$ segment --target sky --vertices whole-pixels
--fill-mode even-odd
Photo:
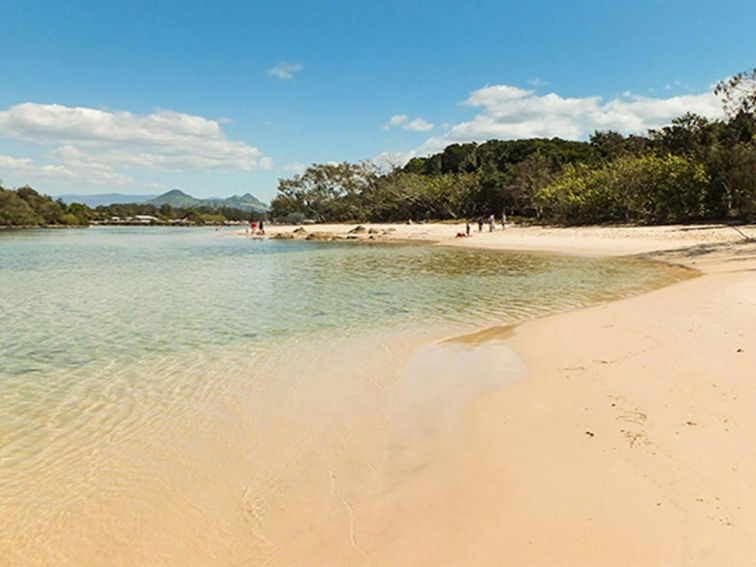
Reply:
[[[160,193],[176,187],[198,197],[251,193],[266,201],[275,196],[278,179],[292,177],[312,163],[369,160],[397,166],[413,156],[434,153],[450,143],[534,137],[559,137],[585,141],[595,129],[639,134],[689,110],[713,118],[721,116],[721,105],[711,91],[716,81],[756,66],[755,1],[476,1],[224,2],[1,0],[0,9],[0,179],[7,188],[29,184],[47,194]]]

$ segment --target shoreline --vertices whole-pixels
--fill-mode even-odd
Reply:
[[[528,322],[516,329],[508,344],[526,360],[530,373],[528,380],[478,399],[468,414],[468,426],[479,434],[472,442],[467,467],[475,463],[476,472],[497,470],[520,488],[517,494],[507,494],[509,511],[516,510],[517,523],[501,518],[511,539],[507,554],[513,564],[691,564],[695,565],[746,564],[756,549],[752,525],[756,515],[756,499],[749,485],[756,468],[752,449],[754,427],[752,381],[756,360],[753,350],[756,313],[756,280],[750,272],[756,265],[756,245],[736,251],[729,250],[710,260],[698,261],[702,276],[635,297]],[[517,441],[523,431],[536,440],[532,445]],[[729,262],[739,255],[744,263],[731,272]],[[494,450],[509,454],[506,464]],[[558,333],[559,341],[543,343]]]
[[[756,472],[754,405],[756,397],[752,383],[756,357],[756,281],[756,242],[699,238],[678,240],[656,250],[647,240],[633,244],[634,257],[670,263],[698,271],[698,276],[635,296],[530,320],[502,332],[504,343],[524,359],[529,372],[526,379],[479,395],[465,411],[466,445],[452,481],[441,490],[453,506],[434,508],[433,525],[412,536],[394,535],[409,546],[413,538],[429,537],[449,522],[459,530],[425,560],[454,564],[621,565],[743,565],[756,553],[756,495],[749,485]],[[581,244],[579,252],[605,251],[604,244],[592,247]],[[569,242],[555,251],[574,253],[579,249]],[[390,564],[402,555],[394,552],[379,562]],[[405,524],[423,523],[417,515]],[[465,524],[454,523],[459,516],[470,520]]]
[[[367,241],[394,242],[420,242],[430,244],[488,249],[599,257],[631,256],[677,250],[694,246],[718,245],[745,241],[744,235],[756,241],[756,225],[741,225],[736,229],[729,225],[719,224],[664,225],[654,226],[625,226],[607,225],[568,227],[508,225],[504,231],[499,224],[495,231],[471,232],[470,237],[456,237],[465,231],[465,223],[453,224],[367,224],[269,225],[266,229],[266,237],[277,239],[343,240],[360,242]],[[245,237],[244,231],[237,231],[233,233]],[[298,236],[294,231],[301,231]]]
[[[454,231],[454,225],[416,225],[394,231],[389,239],[428,240],[438,245],[595,256],[624,256],[673,264],[697,271],[697,276],[641,294],[522,322],[513,327],[489,327],[448,341],[476,346],[500,344],[523,358],[529,373],[524,379],[479,394],[463,409],[462,446],[445,461],[445,474],[420,474],[402,494],[403,503],[391,498],[377,519],[382,541],[391,541],[391,546],[372,546],[367,556],[376,564],[619,565],[745,565],[756,552],[756,494],[751,485],[756,473],[756,430],[754,374],[756,359],[756,242],[748,242],[729,227],[592,227],[573,229],[524,228],[460,239],[440,234]],[[756,226],[743,227],[745,235],[756,237]]]

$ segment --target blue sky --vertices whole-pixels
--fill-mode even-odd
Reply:
[[[8,187],[30,183],[46,193],[157,193],[177,186],[197,196],[227,195],[249,191],[266,200],[274,196],[278,177],[287,177],[314,162],[371,159],[386,155],[393,163],[439,149],[450,142],[538,136],[584,139],[595,129],[609,128],[629,132],[661,125],[687,109],[716,117],[720,107],[709,91],[716,80],[756,65],[756,3],[679,1],[461,2],[107,2],[4,0],[0,6],[0,77],[0,178]]]

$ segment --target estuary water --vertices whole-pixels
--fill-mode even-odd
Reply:
[[[412,475],[437,464],[448,447],[438,439],[456,427],[450,409],[468,394],[526,372],[514,354],[501,347],[470,352],[470,345],[439,347],[439,339],[636,293],[686,276],[670,266],[622,259],[598,259],[468,250],[416,245],[253,241],[227,230],[105,227],[76,230],[0,231],[0,563],[13,565],[278,564],[294,541],[324,542],[313,536],[312,518],[344,525],[345,554],[332,564],[365,557],[356,520],[361,503],[402,485]]]

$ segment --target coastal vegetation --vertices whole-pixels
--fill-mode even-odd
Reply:
[[[557,139],[493,140],[482,143],[451,144],[435,155],[413,158],[402,167],[382,168],[374,162],[313,165],[301,174],[279,181],[278,193],[271,203],[270,215],[274,219],[288,221],[388,221],[466,219],[504,212],[537,222],[580,224],[612,222],[647,223],[689,222],[713,220],[756,221],[756,70],[723,81],[714,90],[722,99],[726,117],[719,121],[688,113],[675,119],[669,126],[640,135],[625,135],[611,131],[597,131],[586,142]]]
[[[0,226],[38,226],[61,225],[75,226],[89,224],[89,220],[85,205],[66,205],[61,201],[56,201],[48,196],[40,194],[30,187],[22,187],[16,190],[3,189],[0,185]]]
[[[114,219],[122,221],[140,216],[154,217],[156,223],[166,223],[177,222],[194,225],[221,224],[230,221],[246,221],[263,219],[266,213],[255,210],[205,205],[185,207],[176,207],[165,201],[159,206],[149,203],[115,204],[93,208],[81,203],[66,203],[59,199],[55,200],[49,196],[41,194],[30,187],[22,187],[15,190],[0,187],[0,226],[17,227],[62,226],[86,226],[93,223],[110,222]]]

